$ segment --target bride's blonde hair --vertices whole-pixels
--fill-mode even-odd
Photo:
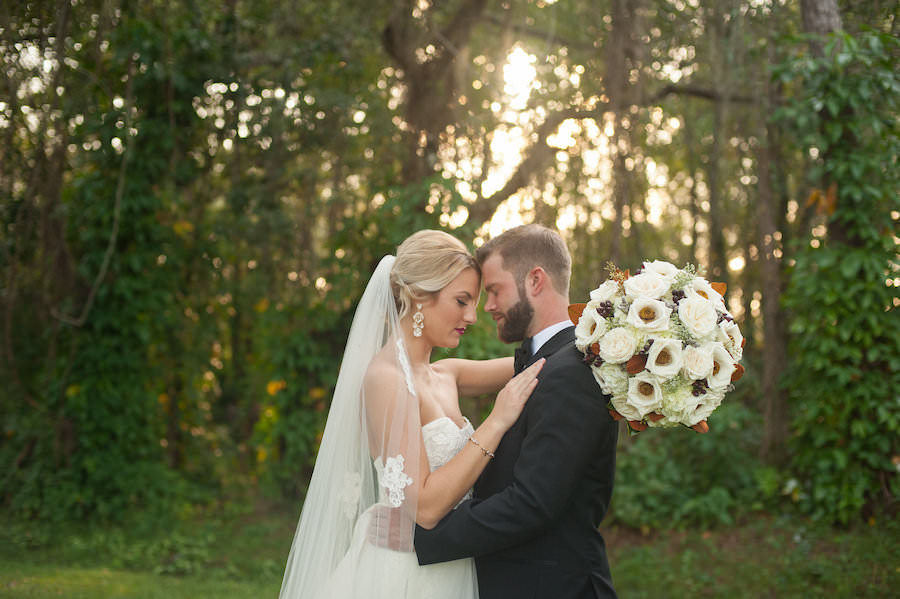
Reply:
[[[396,257],[390,276],[391,286],[397,304],[398,314],[401,319],[411,311],[413,304],[437,293],[457,277],[464,269],[471,268],[480,274],[480,267],[463,243],[451,235],[439,230],[422,230],[412,235],[402,242],[397,250]]]

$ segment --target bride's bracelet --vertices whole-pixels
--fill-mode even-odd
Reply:
[[[487,449],[483,446],[471,435],[468,439],[470,442],[480,449],[485,457],[494,458],[495,454],[491,451]]]

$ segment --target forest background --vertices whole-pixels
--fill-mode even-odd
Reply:
[[[608,261],[633,270],[645,259],[697,264],[709,279],[728,283],[727,300],[746,338],[745,376],[710,420],[711,434],[658,430],[621,438],[616,495],[608,521],[634,531],[686,526],[729,526],[755,515],[790,512],[828,526],[895,521],[900,493],[900,238],[898,1],[804,0],[480,0],[208,1],[46,0],[3,3],[0,12],[0,503],[6,519],[27,528],[50,522],[178,519],[213,512],[235,499],[295,514],[313,465],[353,309],[375,264],[413,230],[442,227],[473,247],[517,223],[538,222],[560,228],[574,258],[572,301],[579,301],[606,278]],[[480,358],[511,354],[483,315],[457,351],[437,354]],[[474,419],[484,414],[492,398],[470,398],[464,409]]]

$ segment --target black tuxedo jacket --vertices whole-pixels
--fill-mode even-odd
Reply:
[[[607,510],[612,495],[618,427],[607,411],[607,400],[574,345],[574,327],[561,331],[542,346],[529,363],[541,357],[548,358],[539,375],[539,382],[517,423],[505,434],[491,461],[476,484],[473,498],[454,509],[432,530],[416,528],[415,547],[421,565],[475,556],[480,599],[615,599],[604,543],[597,529]]]

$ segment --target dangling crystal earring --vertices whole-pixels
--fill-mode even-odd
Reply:
[[[424,323],[424,314],[421,312],[422,304],[417,302],[416,307],[417,311],[413,315],[413,333],[414,337],[421,337]]]

